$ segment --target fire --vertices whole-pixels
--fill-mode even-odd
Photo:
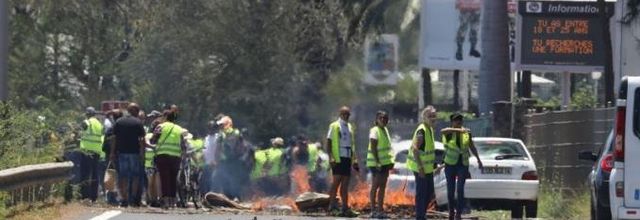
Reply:
[[[295,200],[291,198],[287,197],[281,197],[275,198],[271,197],[273,198],[263,198],[254,200],[253,204],[252,205],[252,211],[256,212],[263,211],[269,207],[272,206],[284,205],[289,206],[291,207],[293,212],[299,212],[295,203]]]
[[[349,193],[349,205],[353,208],[359,210],[370,210],[370,194],[371,186],[368,182],[360,180],[356,178],[357,183],[353,190]],[[413,206],[415,202],[415,197],[409,195],[402,189],[394,189],[387,187],[385,193],[384,207],[387,209],[393,206]]]
[[[306,167],[297,165],[297,167],[296,165],[291,173],[291,178],[293,186],[292,186],[294,190],[293,193],[297,195],[302,193],[309,192],[311,188],[309,182],[309,175],[308,175]]]

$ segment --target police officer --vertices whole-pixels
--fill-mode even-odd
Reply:
[[[483,166],[476,149],[472,141],[472,137],[470,132],[467,128],[463,128],[463,117],[460,113],[455,113],[450,116],[451,125],[452,126],[441,130],[442,136],[442,141],[445,146],[445,172],[447,184],[447,191],[449,211],[449,219],[453,219],[455,213],[455,219],[460,219],[464,206],[464,185],[468,174],[469,159],[470,155],[469,151],[471,151],[477,159],[480,170]],[[454,196],[457,189],[457,200],[454,201]]]
[[[426,212],[428,203],[431,199],[434,192],[433,172],[435,163],[435,138],[433,127],[436,117],[436,109],[432,106],[427,106],[421,113],[422,122],[417,128],[414,133],[412,147],[409,151],[406,164],[408,169],[414,173],[416,185],[415,204],[416,220],[426,220]]]
[[[393,168],[393,157],[391,148],[389,131],[386,126],[388,123],[389,117],[387,111],[378,111],[376,115],[375,125],[370,129],[369,142],[366,165],[372,174],[372,184],[370,192],[370,201],[372,212],[372,218],[387,218],[383,211],[384,198],[389,171]]]

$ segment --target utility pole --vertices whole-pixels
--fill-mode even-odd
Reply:
[[[479,113],[487,114],[493,111],[493,103],[497,101],[510,101],[511,97],[512,73],[510,67],[509,39],[507,1],[493,0],[486,0],[481,2],[483,2],[481,31],[482,49],[483,56],[481,57],[479,81]]]
[[[432,96],[432,87],[430,74],[430,70],[425,68],[422,68],[421,76],[422,80],[422,86],[421,90],[422,98],[420,101],[421,103],[420,107],[423,108],[429,105],[433,105]]]
[[[8,97],[8,63],[9,55],[8,57],[9,41],[9,17],[7,5],[7,1],[0,1],[0,101],[7,101]]]
[[[609,17],[610,12],[607,11],[606,3],[605,0],[597,0],[599,11],[599,15],[603,26],[602,33],[603,40],[605,49],[605,54],[604,77],[605,103],[615,103],[614,79],[612,51],[612,43],[610,30]]]

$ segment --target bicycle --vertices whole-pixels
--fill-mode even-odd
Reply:
[[[192,165],[193,157],[193,152],[189,151],[186,156],[181,159],[180,167],[178,172],[177,189],[179,203],[178,201],[178,207],[186,208],[189,200],[192,200],[196,209],[200,208],[198,202],[201,201],[201,196],[199,192],[199,180],[202,173],[200,168],[196,167]]]

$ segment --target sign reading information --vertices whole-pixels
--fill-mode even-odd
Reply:
[[[556,1],[519,1],[518,6],[518,33],[516,51],[516,68],[520,70],[529,70],[575,72],[588,72],[603,71],[605,59],[605,47],[602,34],[603,30],[602,21],[599,16],[600,12],[596,2]],[[614,7],[613,3],[607,3],[607,13],[610,17],[613,13]]]

